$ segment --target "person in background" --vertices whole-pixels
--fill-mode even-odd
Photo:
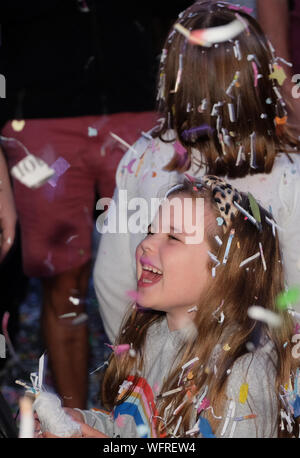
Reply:
[[[257,0],[257,7],[258,19],[265,33],[270,40],[275,49],[277,56],[285,60],[279,62],[286,74],[287,78],[282,84],[283,95],[286,101],[289,114],[289,124],[299,136],[300,132],[300,91],[298,86],[300,79],[300,52],[299,48],[300,28],[300,0]]]

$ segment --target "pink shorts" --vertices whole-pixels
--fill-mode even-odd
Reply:
[[[10,121],[2,129],[2,146],[8,161],[9,169],[26,156],[25,150],[42,159],[50,166],[56,163],[66,166],[46,183],[37,189],[28,188],[18,181],[14,179],[14,190],[17,210],[20,223],[24,273],[29,276],[37,277],[52,276],[82,265],[91,258],[96,192],[101,197],[112,197],[115,185],[115,175],[118,164],[127,148],[111,137],[110,132],[114,133],[131,145],[141,136],[141,131],[147,131],[155,125],[158,115],[154,112],[143,113],[120,113],[109,115],[53,119],[38,119],[26,120],[23,128],[16,130]]]

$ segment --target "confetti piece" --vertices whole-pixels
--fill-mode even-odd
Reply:
[[[115,421],[116,425],[120,428],[123,428],[125,424],[125,419],[123,415],[118,414],[118,415]]]
[[[252,61],[251,63],[252,65],[254,76],[254,87],[256,88],[258,85],[258,69],[256,63]]]
[[[179,85],[181,80],[183,66],[182,62],[183,58],[183,56],[181,53],[179,56],[179,65],[177,75],[175,86],[174,90],[170,92],[172,93],[176,93],[178,90]]]
[[[254,131],[250,136],[250,167],[255,169],[257,168],[256,159],[256,134]]]
[[[282,323],[282,318],[277,314],[260,306],[250,306],[248,310],[248,315],[251,319],[261,321],[267,324],[272,327],[279,327]]]
[[[116,355],[119,355],[124,353],[130,350],[131,346],[128,344],[123,344],[116,346],[115,346],[105,343],[105,345],[112,349]]]
[[[217,43],[224,42],[234,38],[242,32],[245,28],[245,24],[237,19],[228,24],[221,26],[195,30],[191,32],[180,24],[175,24],[174,28],[180,33],[184,35],[189,41],[192,44],[208,47],[212,46],[212,44]]]
[[[77,313],[73,312],[69,312],[71,313],[66,313],[59,316],[60,319],[73,317],[77,316]]]
[[[224,223],[224,219],[220,217],[217,217],[216,219],[218,226],[222,226]]]
[[[280,86],[282,86],[287,77],[287,76],[282,66],[278,65],[279,64],[274,64],[273,67],[273,71],[269,76],[270,79],[276,79],[278,82]]]
[[[217,236],[219,235],[215,236],[215,239],[219,246],[222,246],[223,244],[223,243],[219,236]]]
[[[121,168],[126,169],[127,169],[130,174],[134,173],[134,170],[133,172],[132,167],[136,160],[136,158],[133,159],[126,165]]]
[[[226,94],[232,98],[231,93],[234,87],[238,87],[238,82],[240,77],[240,73],[241,72],[237,71],[236,72],[233,79],[228,87],[226,91]]]
[[[25,120],[14,120],[11,122],[11,126],[13,130],[18,132],[22,131],[25,125]]]
[[[139,293],[135,290],[128,290],[127,292],[126,290],[126,295],[130,297],[132,300],[137,301],[138,301]]]
[[[184,156],[187,151],[186,148],[184,148],[182,144],[178,141],[176,141],[173,146],[175,150],[178,154],[182,156],[183,154]]]
[[[238,209],[238,210],[248,218],[250,222],[256,226],[258,228],[259,226],[255,218],[251,215],[242,207],[235,201],[234,200],[234,204]]]
[[[229,253],[233,238],[234,238],[235,233],[235,229],[231,229],[227,244],[226,249],[224,254],[223,263],[224,264],[226,264],[228,259]]]
[[[239,402],[243,404],[246,402],[248,395],[248,388],[249,388],[247,383],[245,383],[241,385],[239,395]]]
[[[264,271],[268,270],[267,269],[265,260],[262,246],[261,242],[259,242],[260,255],[261,257]]]
[[[106,365],[107,365],[108,367],[109,363],[108,361],[105,361],[102,365],[96,368],[96,369],[89,373],[89,375],[91,375],[98,371]]]
[[[182,134],[183,139],[186,141],[192,140],[199,137],[212,135],[214,133],[214,129],[207,124],[203,124],[203,125],[189,129],[183,131]]]
[[[240,46],[239,40],[235,40],[235,43],[233,48],[234,52],[234,54],[237,60],[242,60],[242,56]]]
[[[135,177],[137,177],[144,161],[144,159],[146,151],[141,155],[141,158],[140,156],[139,161],[135,175]]]
[[[68,238],[65,243],[68,244],[74,239],[80,236],[77,234],[75,235],[73,235]]]
[[[235,166],[239,166],[243,160],[244,162],[246,158],[245,159],[244,146],[242,145],[240,145],[237,157],[237,160]]]
[[[223,350],[226,351],[230,351],[231,347],[226,343],[223,347]]]
[[[182,416],[180,416],[175,428],[173,432],[173,436],[176,436],[177,432],[182,421]]]
[[[182,391],[183,387],[182,386],[177,388],[176,388],[172,390],[165,392],[161,394],[162,397],[166,397],[170,395],[174,394],[180,391]]]
[[[73,321],[72,319],[72,325],[78,325],[83,323],[88,320],[88,315],[86,313],[82,313],[77,316]]]
[[[121,138],[115,134],[111,132],[110,131],[110,135],[116,140],[128,148],[136,154],[138,154],[136,150],[134,148]]]
[[[51,168],[55,171],[55,175],[51,177],[48,181],[49,184],[53,187],[55,187],[57,184],[59,177],[65,173],[70,167],[70,165],[63,157],[59,157],[51,166]]]
[[[245,420],[252,419],[256,418],[258,416],[255,414],[248,414],[250,415],[239,417],[237,417],[233,418],[233,421],[241,421]]]
[[[179,413],[180,411],[183,407],[187,401],[188,400],[184,400],[175,410],[174,409],[173,416],[177,415],[178,411]]]
[[[276,299],[276,304],[279,309],[284,309],[291,305],[296,303],[299,301],[300,297],[300,289],[297,287],[293,287],[279,294]]]
[[[230,120],[232,123],[236,122],[236,119],[234,105],[231,103],[229,103],[227,104],[228,108],[229,116]]]
[[[88,127],[88,136],[90,137],[94,137],[98,135],[98,132],[96,128],[92,127]]]
[[[255,219],[258,223],[261,223],[261,219],[260,210],[256,200],[253,195],[249,192],[248,193],[248,198],[252,214]]]

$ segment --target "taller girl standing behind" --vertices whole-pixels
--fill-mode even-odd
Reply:
[[[161,126],[151,132],[152,138],[142,137],[125,155],[120,164],[116,175],[117,185],[114,198],[117,210],[119,206],[119,190],[126,190],[128,200],[138,196],[147,199],[149,208],[151,198],[156,197],[160,188],[170,186],[183,179],[183,172],[200,177],[207,173],[225,176],[232,185],[244,192],[251,192],[263,206],[271,211],[281,229],[279,235],[283,253],[285,279],[290,286],[300,284],[300,234],[297,229],[300,219],[300,157],[294,148],[297,143],[288,130],[285,103],[281,96],[282,71],[281,63],[257,22],[243,10],[226,2],[196,2],[182,13],[168,35],[162,53],[158,87],[159,109],[163,116]],[[103,233],[94,272],[95,286],[100,306],[100,311],[108,337],[113,341],[116,336],[129,299],[125,292],[134,288],[135,278],[134,252],[143,235],[141,227],[141,233]],[[244,26],[243,31],[229,40],[206,46],[192,43],[181,31],[190,32],[222,26],[229,27],[236,19]]]

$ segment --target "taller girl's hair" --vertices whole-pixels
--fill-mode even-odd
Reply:
[[[283,274],[278,237],[272,233],[272,227],[265,218],[273,219],[271,215],[259,206],[261,218],[261,231],[239,212],[233,217],[224,234],[223,229],[216,222],[205,226],[205,237],[210,250],[221,263],[216,270],[216,274],[199,300],[198,310],[193,322],[197,331],[186,340],[179,351],[176,366],[166,378],[160,393],[177,388],[182,366],[194,358],[199,358],[192,368],[193,379],[186,382],[185,389],[173,395],[173,409],[166,410],[166,406],[170,403],[170,398],[162,398],[157,402],[158,417],[166,418],[165,424],[156,419],[157,434],[171,435],[179,418],[171,413],[183,402],[185,396],[190,395],[189,401],[185,403],[180,413],[183,419],[178,434],[183,436],[190,427],[191,418],[195,410],[192,400],[204,386],[208,386],[207,397],[217,416],[222,415],[226,396],[225,392],[228,378],[228,371],[239,357],[248,354],[249,344],[257,333],[268,336],[274,344],[276,358],[270,358],[276,374],[276,394],[282,393],[282,387],[289,383],[289,376],[295,362],[291,355],[291,339],[293,332],[293,322],[287,311],[276,310],[276,297],[284,290]],[[134,359],[128,352],[119,356],[112,352],[102,385],[102,402],[105,408],[112,409],[117,404],[124,402],[131,393],[143,372],[145,357],[145,345],[147,333],[151,326],[164,318],[165,312],[141,309],[135,305],[128,312],[115,345],[130,343],[137,354]],[[212,191],[202,184],[198,186],[186,182],[180,191],[176,191],[167,198],[181,193],[195,198],[204,197],[205,208],[216,217],[221,216]],[[269,327],[248,317],[248,308],[254,304],[258,304],[267,310],[274,311],[282,317],[282,325],[278,328]],[[209,359],[217,345],[221,343],[224,336],[224,330],[232,332],[225,339],[231,350],[221,352],[217,362],[217,375],[209,368]],[[249,266],[240,268],[240,264],[259,250],[260,242],[267,267],[266,271],[260,258],[254,259]],[[134,382],[124,395],[118,395],[119,388],[129,375],[134,375]],[[227,263],[222,264],[231,228],[235,229]],[[242,198],[240,204],[247,212],[251,213],[248,196],[241,194]],[[221,303],[225,319],[221,325],[214,315]],[[211,416],[210,420],[214,431],[219,426],[218,420]],[[208,256],[208,270],[216,266],[215,261]],[[217,239],[223,242],[221,246]]]
[[[256,20],[242,10],[231,9],[230,4],[224,2],[204,1],[195,3],[180,15],[177,23],[191,31],[224,25],[238,18],[246,25],[246,29],[233,39],[207,47],[191,44],[183,35],[173,28],[167,38],[162,52],[158,83],[158,110],[164,115],[164,122],[152,133],[152,137],[158,137],[163,141],[175,141],[163,135],[170,129],[174,129],[176,137],[188,151],[184,160],[176,152],[170,163],[166,166],[166,170],[186,171],[192,162],[206,168],[205,173],[233,177],[243,177],[250,174],[271,172],[277,152],[291,152],[299,143],[288,129],[286,105],[281,95],[279,82],[270,76],[280,62],[276,57],[273,49]]]

